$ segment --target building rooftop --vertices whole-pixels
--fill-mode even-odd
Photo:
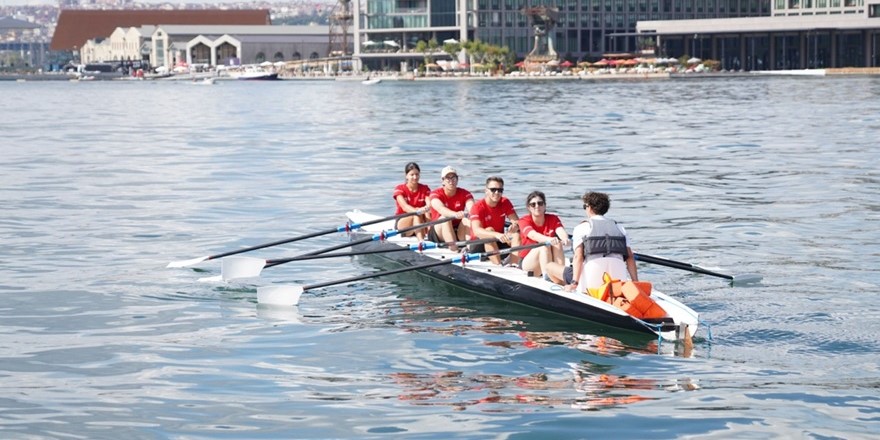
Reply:
[[[270,25],[271,21],[268,9],[238,10],[209,9],[203,10],[72,10],[64,9],[60,13],[57,26],[50,45],[50,50],[73,50],[82,46],[90,39],[109,36],[118,27],[135,27],[164,24],[169,25]]]

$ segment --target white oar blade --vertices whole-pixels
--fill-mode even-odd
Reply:
[[[304,291],[301,286],[266,286],[257,288],[257,296],[258,304],[274,305],[279,306],[292,306],[297,305],[301,295]]]
[[[174,261],[170,262],[165,268],[179,268],[192,266],[207,260],[210,257],[206,256],[205,257],[201,257],[188,260],[184,260]]]
[[[198,279],[197,281],[203,283],[220,283],[224,282],[222,276],[218,275],[217,276],[203,277]]]
[[[250,278],[259,276],[266,263],[267,260],[249,257],[228,257],[221,260],[221,275],[223,280],[226,281],[243,278]]]
[[[258,317],[263,319],[291,324],[302,324],[301,315],[297,306],[280,306],[268,304],[258,304],[256,307]]]
[[[732,281],[733,284],[740,285],[756,284],[761,282],[763,278],[760,274],[741,274],[739,275],[735,275]]]

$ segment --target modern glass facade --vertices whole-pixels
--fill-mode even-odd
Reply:
[[[423,37],[439,39],[431,30],[455,30],[449,28],[465,26],[468,38],[509,47],[521,57],[530,51],[532,35],[527,18],[521,11],[527,7],[543,6],[554,7],[559,10],[559,19],[551,35],[558,53],[569,58],[596,57],[608,52],[631,52],[640,48],[635,31],[637,21],[767,16],[771,13],[771,2],[784,0],[464,0],[364,0],[366,4],[362,29],[367,37],[361,39],[379,41],[388,38],[409,44]],[[463,5],[467,10],[467,23],[461,23],[458,8]],[[847,1],[861,2],[865,0],[798,0],[803,1]],[[455,32],[443,33],[445,39],[454,36]]]
[[[636,22],[650,20],[675,20],[763,16],[769,16],[771,11],[770,0],[530,0],[477,0],[477,25],[474,31],[474,37],[492,44],[509,46],[519,54],[524,54],[530,46],[530,34],[526,17],[520,12],[524,7],[541,5],[558,8],[559,18],[552,35],[557,52],[568,58],[578,58],[586,55],[595,57],[610,52],[634,52],[641,47],[635,34]]]

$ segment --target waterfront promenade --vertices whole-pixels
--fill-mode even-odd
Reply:
[[[594,73],[582,75],[573,74],[539,75],[486,75],[465,73],[433,76],[415,76],[410,73],[371,73],[369,77],[377,77],[385,81],[497,81],[501,80],[522,81],[579,81],[652,80],[749,77],[784,76],[880,76],[880,68],[836,68],[831,69],[780,70],[760,71],[689,72],[619,73]],[[73,81],[76,77],[61,73],[43,73],[39,74],[0,74],[0,81]],[[307,81],[360,81],[366,79],[367,75],[326,75],[282,76],[282,80]],[[217,76],[202,74],[181,74],[175,76],[157,79],[146,79],[150,81],[159,81],[182,82],[197,80],[207,77],[214,77],[217,81],[236,80],[228,76]],[[131,81],[135,79],[116,75],[104,76],[96,75],[95,81]]]

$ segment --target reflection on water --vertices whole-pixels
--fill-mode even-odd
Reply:
[[[53,84],[0,82],[3,139],[0,232],[0,335],[3,436],[13,438],[371,438],[396,434],[416,438],[596,437],[651,438],[710,437],[873,437],[878,430],[876,389],[880,276],[878,137],[880,130],[880,83],[877,78],[751,78],[649,82],[383,82],[378,88],[335,82],[226,83],[209,89],[156,82]],[[252,284],[220,286],[196,281],[220,273],[215,261],[191,270],[164,270],[166,263],[304,234],[341,224],[348,209],[391,213],[390,192],[411,159],[421,164],[423,182],[436,188],[443,165],[459,168],[462,186],[478,193],[487,175],[502,175],[508,196],[521,211],[528,192],[541,189],[570,231],[583,217],[578,197],[587,189],[612,193],[612,217],[626,226],[636,251],[700,265],[728,274],[760,273],[765,279],[757,286],[731,286],[719,279],[640,263],[640,278],[696,309],[712,327],[713,341],[698,340],[694,350],[477,295],[414,273],[305,292],[297,308],[265,308],[255,303],[257,285],[308,284],[382,270],[384,264],[365,258],[291,263],[268,269]],[[339,233],[256,252],[256,258],[280,258],[338,244],[347,238]]]
[[[694,391],[700,389],[697,385],[687,380],[666,384],[653,379],[642,379],[598,372],[608,367],[583,362],[571,365],[569,377],[553,379],[546,373],[535,373],[523,376],[509,376],[498,374],[468,375],[461,371],[446,371],[428,374],[408,373],[393,373],[388,376],[403,389],[397,398],[415,405],[440,406],[449,406],[456,410],[464,410],[470,407],[483,412],[514,412],[531,411],[533,406],[569,407],[581,410],[597,410],[622,406],[661,398],[657,393],[666,392]]]

